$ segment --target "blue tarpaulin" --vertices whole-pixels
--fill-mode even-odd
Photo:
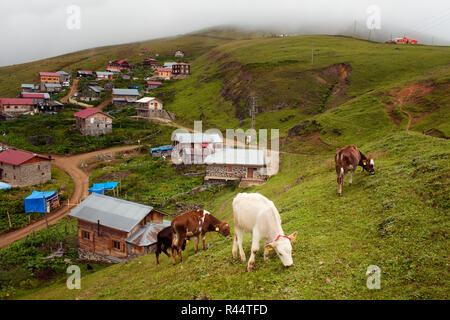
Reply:
[[[103,194],[105,190],[111,190],[115,189],[118,185],[120,183],[116,182],[107,182],[105,183],[98,183],[94,184],[92,188],[89,189],[90,192],[93,192],[99,194]]]
[[[156,148],[152,148],[151,151],[151,152],[164,151],[172,151],[174,147],[172,145],[169,145],[165,146],[161,146]]]
[[[0,190],[2,190],[11,189],[12,187],[12,186],[3,182],[0,182]]]
[[[30,213],[34,212],[41,213],[45,213],[48,208],[48,205],[49,201],[58,199],[58,195],[57,195],[56,191],[48,191],[44,192],[34,191],[33,192],[29,197],[25,198],[24,203],[25,201],[25,213]]]

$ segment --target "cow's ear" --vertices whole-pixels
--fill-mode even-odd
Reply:
[[[292,233],[289,237],[291,240],[291,242],[295,242],[298,234],[297,230],[296,232]]]
[[[363,165],[366,166],[367,165],[367,161],[365,160],[363,160]]]
[[[265,249],[266,247],[269,251],[273,250],[276,245],[274,242],[272,242],[270,243],[266,245],[265,244]]]

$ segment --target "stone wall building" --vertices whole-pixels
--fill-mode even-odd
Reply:
[[[250,149],[235,149],[227,148],[225,149],[219,150],[205,158],[206,169],[205,180],[240,181],[263,183],[267,180],[267,176],[266,156],[264,150]]]
[[[0,180],[9,184],[20,187],[41,184],[46,182],[51,179],[51,158],[23,152],[15,150],[9,149],[0,153]]]
[[[33,99],[25,98],[0,98],[0,114],[4,114],[13,117],[29,113],[34,111],[35,105]]]
[[[79,131],[84,135],[97,136],[108,133],[112,132],[113,126],[113,117],[96,109],[92,108],[87,108],[75,114],[76,120],[76,126]]]

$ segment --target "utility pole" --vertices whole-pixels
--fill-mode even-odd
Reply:
[[[251,97],[251,113],[252,121],[251,128],[254,129],[255,129],[256,120],[255,117],[256,112],[257,100],[255,96]]]

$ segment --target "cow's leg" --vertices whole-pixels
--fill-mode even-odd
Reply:
[[[337,181],[338,183],[338,192],[339,196],[342,196],[342,186],[344,182],[345,176],[345,172],[342,170],[341,170],[338,175]]]
[[[206,250],[206,242],[205,244],[206,237],[206,233],[202,233],[201,237],[202,239],[202,250]]]
[[[251,254],[249,259],[247,271],[250,272],[252,271],[255,261],[255,257],[257,252],[258,252],[259,248],[260,237],[258,232],[257,230],[253,230],[252,237],[252,239]]]
[[[198,247],[200,239],[200,234],[196,236],[195,245],[195,253],[199,252],[198,251]]]
[[[234,259],[237,259],[238,243],[236,231],[234,233],[233,241],[232,254]]]
[[[177,246],[178,251],[178,255],[181,263],[183,261],[182,256],[182,248],[181,250],[182,245],[181,245],[184,241],[185,240],[185,236],[184,235],[180,235],[178,241],[179,244],[181,244]]]
[[[235,233],[239,250],[240,256],[242,262],[246,262],[246,256],[242,246],[243,236],[243,231],[237,228],[235,229]]]
[[[353,180],[353,176],[356,169],[355,170],[351,170],[350,173],[350,178],[349,185],[352,185]]]
[[[271,242],[269,241],[265,241],[264,254],[264,261],[268,261],[269,259],[269,251],[267,247],[265,246]]]
[[[156,257],[156,261],[158,265],[159,263],[159,256],[161,252],[161,244],[159,243],[158,242],[155,253]]]
[[[176,248],[178,251],[178,237],[177,233],[174,233],[173,236],[171,250],[172,248],[172,261],[174,266],[176,263],[176,256],[175,252]]]

